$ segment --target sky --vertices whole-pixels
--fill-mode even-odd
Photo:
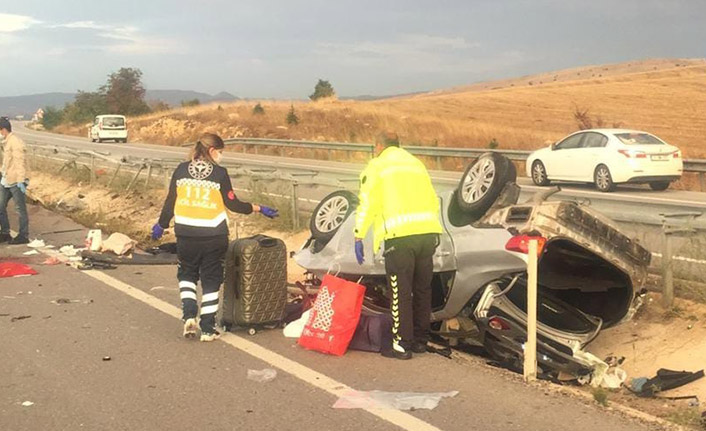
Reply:
[[[0,14],[0,97],[49,92],[93,91],[105,82],[107,75],[123,67],[136,67],[143,71],[143,82],[148,89],[179,89],[216,93],[224,90],[241,97],[256,98],[302,99],[308,96],[319,78],[329,80],[340,96],[385,95],[425,91],[591,64],[615,63],[647,58],[706,58],[706,0],[494,0],[424,1],[270,0],[250,1],[228,0],[55,0],[4,1]]]

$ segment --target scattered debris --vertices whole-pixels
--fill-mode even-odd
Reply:
[[[36,250],[29,250],[31,251],[24,252],[23,255],[31,256],[32,255],[36,255],[40,253]]]
[[[73,257],[78,255],[81,250],[82,249],[77,249],[72,245],[63,245],[59,250],[59,252],[68,257]]]
[[[440,393],[395,392],[373,391],[358,391],[353,390],[343,393],[332,407],[339,409],[351,409],[355,408],[368,409],[381,408],[403,410],[411,410],[426,409],[431,410],[437,407],[442,398],[448,398],[456,396],[459,392],[455,391]]]
[[[654,397],[656,393],[667,390],[674,389],[680,387],[704,377],[704,369],[697,372],[681,371],[676,371],[662,368],[658,370],[656,376],[649,379],[645,377],[633,378],[630,384],[630,389],[640,397]]]
[[[78,300],[74,300],[66,298],[59,298],[55,300],[50,301],[53,303],[58,305],[65,304],[75,303],[79,303],[82,301]]]
[[[24,401],[22,404],[23,407],[29,407],[34,405],[34,403],[30,401]]]
[[[88,250],[93,251],[100,251],[102,246],[102,231],[99,229],[92,229],[88,231],[88,233],[85,242],[85,246]]]
[[[32,248],[41,248],[46,246],[44,241],[39,239],[35,239],[26,245],[29,247]]]
[[[303,332],[304,328],[310,317],[311,309],[309,309],[302,314],[300,318],[294,321],[289,323],[284,327],[283,332],[285,337],[290,338],[299,338]]]
[[[112,358],[109,356],[104,356],[102,359],[102,361],[111,361]]]
[[[46,265],[54,265],[61,264],[62,262],[60,259],[54,256],[48,258],[41,264]]]
[[[11,319],[11,322],[13,322],[30,318],[33,317],[30,315],[23,315],[19,316],[13,317]]]
[[[13,262],[2,262],[0,265],[0,278],[4,278],[35,275],[39,274],[29,266],[24,264]]]
[[[267,368],[262,370],[253,370],[249,369],[247,372],[247,379],[261,383],[271,381],[275,379],[277,375],[277,371],[274,369]]]
[[[118,232],[117,232],[110,235],[102,244],[101,251],[111,251],[117,255],[123,255],[129,252],[134,246],[136,242],[130,238],[128,236]]]

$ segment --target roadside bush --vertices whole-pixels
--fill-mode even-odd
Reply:
[[[187,100],[182,100],[181,102],[181,106],[184,107],[192,107],[200,105],[200,100],[196,98],[195,99]]]
[[[252,114],[255,115],[263,115],[265,114],[265,110],[263,106],[259,103],[258,103],[253,107]]]
[[[491,149],[496,149],[500,146],[499,145],[498,141],[494,138],[488,143],[488,148]]]
[[[329,81],[321,79],[320,78],[315,86],[314,93],[308,97],[313,101],[315,101],[324,98],[329,98],[335,96],[335,91]]]
[[[297,116],[293,105],[291,105],[291,107],[286,117],[286,121],[288,125],[298,125],[299,123],[299,117]]]

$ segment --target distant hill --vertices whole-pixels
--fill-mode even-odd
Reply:
[[[75,94],[73,93],[52,92],[52,93],[4,97],[0,97],[0,115],[7,115],[13,117],[17,115],[24,115],[29,118],[37,109],[49,106],[58,108],[62,107],[67,103],[73,102]],[[220,102],[228,102],[239,100],[239,98],[227,92],[221,92],[215,95],[210,95],[206,93],[184,90],[147,90],[145,99],[148,101],[162,101],[173,107],[179,107],[182,100],[189,100],[198,99],[201,103]]]

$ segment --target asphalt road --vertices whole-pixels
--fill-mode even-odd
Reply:
[[[45,255],[25,256],[28,247],[0,245],[0,261],[21,261],[34,267],[40,274],[29,277],[0,279],[0,429],[11,431],[48,429],[55,430],[181,430],[194,429],[233,430],[238,429],[315,430],[514,430],[612,430],[621,431],[656,428],[624,418],[589,401],[562,394],[546,384],[524,385],[517,375],[488,366],[479,358],[459,356],[452,360],[426,353],[410,361],[397,361],[369,353],[351,352],[342,357],[331,357],[301,349],[278,330],[264,331],[252,336],[232,333],[211,344],[181,339],[175,266],[124,266],[114,270],[82,272],[64,265],[44,266]],[[337,396],[349,387],[362,390],[437,392],[460,391],[456,398],[444,399],[436,409],[403,413],[392,410],[341,410],[332,408]],[[46,232],[81,228],[75,223],[37,207],[29,208],[33,233],[53,245],[80,244],[86,231],[58,234]],[[279,372],[273,382],[259,383],[246,379],[247,371],[274,367]]]
[[[671,190],[656,193],[645,186],[621,186],[615,193],[602,193],[595,190],[590,185],[572,184],[562,184],[563,191],[555,196],[556,199],[575,199],[590,203],[593,207],[618,221],[641,222],[657,225],[661,222],[660,214],[673,212],[698,211],[706,212],[706,193]],[[357,187],[356,180],[363,167],[362,163],[353,163],[291,158],[227,152],[223,157],[228,162],[288,172],[320,172],[320,177],[346,179],[353,190]],[[90,149],[109,152],[114,156],[130,155],[136,157],[159,158],[185,158],[189,148],[132,143],[125,144],[109,143],[93,143],[84,138],[34,131],[18,126],[16,132],[28,142],[42,143],[79,149]],[[457,172],[431,171],[431,175],[439,191],[450,190],[456,186],[461,174]],[[334,189],[328,187],[310,187],[302,190],[301,200],[315,202]],[[517,179],[523,193],[522,199],[528,198],[538,191],[547,190],[533,185],[530,179],[522,177]],[[697,221],[696,227],[706,229],[706,218]]]

